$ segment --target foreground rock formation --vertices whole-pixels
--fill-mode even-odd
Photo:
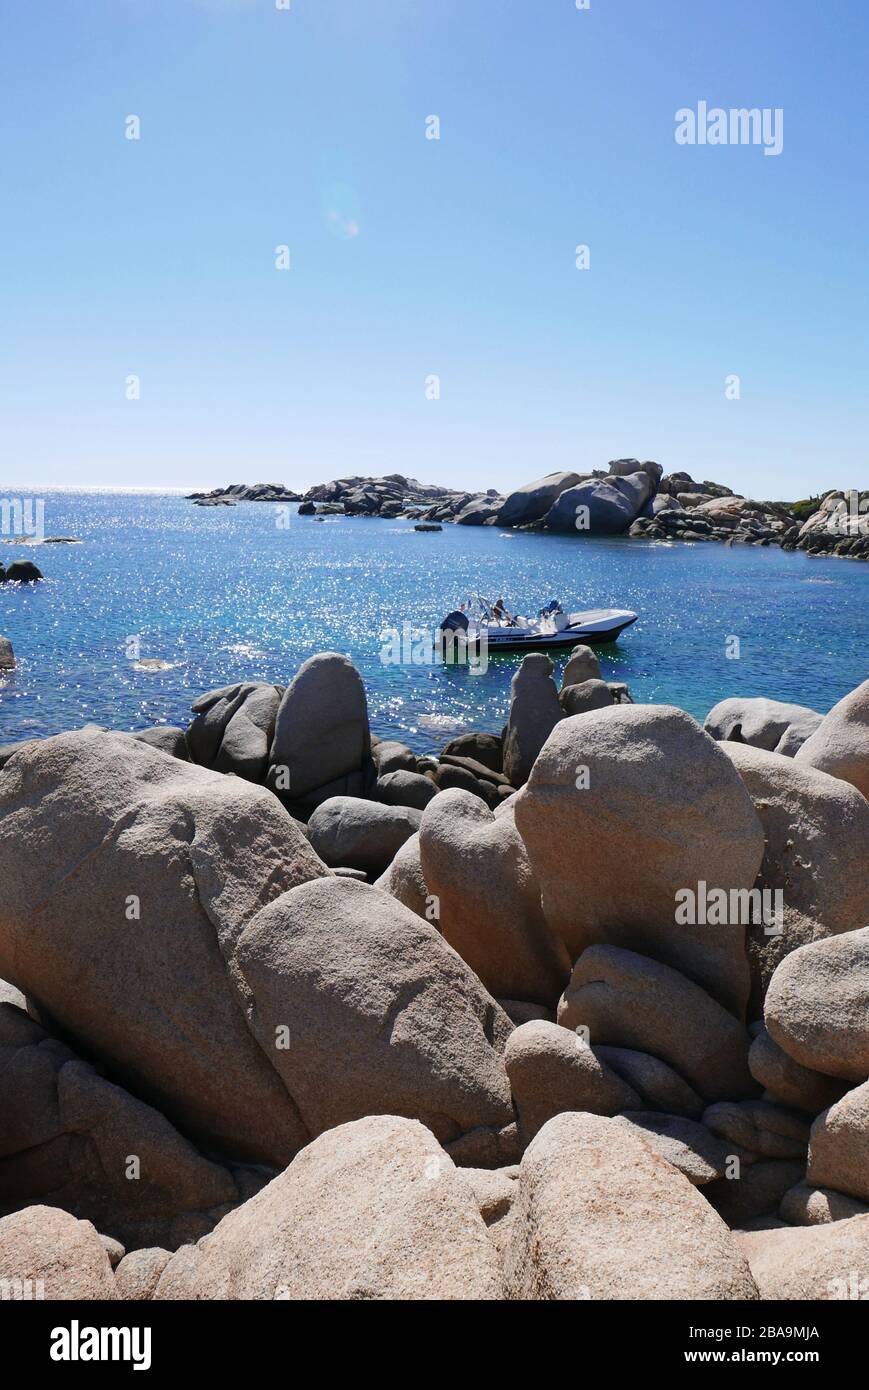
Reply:
[[[194,703],[190,728],[121,734],[90,728],[4,750],[0,780],[0,1277],[49,1299],[669,1299],[847,1298],[847,1272],[869,1258],[869,756],[864,685],[824,715],[769,701],[724,702],[700,725],[677,708],[616,703],[589,649],[576,648],[557,691],[547,657],[531,653],[517,671],[506,730],[458,736],[433,759],[371,734],[363,682],[344,656],[317,654],[283,687],[252,682],[206,693]],[[534,510],[551,503],[551,488],[533,486],[525,501]]]

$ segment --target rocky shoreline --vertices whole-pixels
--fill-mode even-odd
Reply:
[[[323,652],[306,660],[285,687],[248,681],[196,699],[189,726],[116,734],[92,727],[0,750],[0,1281],[42,1281],[45,1299],[846,1299],[848,1271],[869,1269],[869,681],[824,714],[762,698],[722,701],[701,726],[676,707],[634,704],[627,689],[604,682],[592,650],[576,647],[557,689],[548,656],[530,653],[515,673],[506,728],[454,737],[434,759],[371,733],[364,683],[346,656]]]
[[[486,525],[525,531],[551,531],[562,534],[622,535],[661,542],[718,540],[728,544],[777,545],[785,550],[869,560],[869,491],[833,490],[799,503],[756,501],[735,494],[725,485],[709,481],[697,482],[684,471],[666,475],[658,462],[623,459],[611,461],[606,469],[585,473],[555,472],[504,495],[494,489],[475,494],[422,484],[399,473],[375,479],[355,476],[320,484],[299,495],[278,484],[233,485],[188,497],[198,506],[234,505],[240,501],[299,503],[299,515],[342,515],[473,526]]]

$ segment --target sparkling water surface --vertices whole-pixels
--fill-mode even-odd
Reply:
[[[122,730],[188,722],[191,702],[203,691],[246,679],[286,684],[304,658],[329,649],[349,654],[365,678],[373,730],[428,751],[466,728],[498,730],[508,714],[510,680],[522,657],[512,653],[490,657],[487,672],[476,677],[466,668],[383,662],[384,629],[436,628],[442,617],[472,592],[502,596],[513,611],[533,612],[554,596],[569,610],[600,606],[632,608],[641,617],[616,643],[598,649],[605,679],[626,680],[638,701],[675,703],[701,720],[715,702],[729,695],[765,695],[825,710],[869,675],[869,564],[765,548],[512,533],[496,527],[445,527],[441,533],[417,533],[410,522],[362,518],[310,519],[265,503],[201,509],[175,494],[45,491],[45,535],[79,536],[83,544],[29,547],[0,538],[0,562],[32,557],[47,578],[38,586],[0,585],[0,632],[13,642],[19,668],[0,680],[0,742],[53,734],[91,721]],[[739,659],[728,659],[728,638],[739,638]],[[567,653],[554,655],[558,676]],[[129,640],[139,638],[139,662]],[[140,664],[157,659],[166,670]]]

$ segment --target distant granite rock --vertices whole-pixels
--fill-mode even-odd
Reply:
[[[802,525],[793,546],[811,554],[830,553],[851,558],[869,559],[869,491],[845,491],[831,491],[824,496],[818,509]]]
[[[330,515],[410,520],[422,529],[448,523],[470,526],[482,525],[583,535],[622,535],[649,540],[717,541],[803,550],[869,559],[869,492],[830,492],[818,501],[818,510],[807,516],[811,501],[791,504],[744,498],[725,485],[711,480],[698,481],[682,470],[665,475],[661,463],[626,458],[611,460],[605,469],[554,471],[510,491],[506,497],[495,489],[469,492],[428,484],[398,473],[375,477],[352,475],[310,487],[302,496],[276,483],[236,484],[188,496],[197,506],[231,506],[241,501],[299,503],[298,516],[319,518]]]
[[[13,561],[5,570],[0,565],[0,582],[33,582],[44,579],[44,575],[32,561]]]
[[[300,500],[299,494],[278,483],[258,483],[253,485],[233,484],[223,488],[217,488],[207,493],[196,492],[188,495],[186,500],[192,500],[198,505],[231,505],[240,501],[277,502],[296,502]]]

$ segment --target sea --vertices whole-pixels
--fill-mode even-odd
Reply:
[[[76,537],[77,544],[24,545],[0,534],[0,564],[30,557],[46,575],[38,585],[0,585],[0,633],[12,640],[18,668],[0,678],[0,742],[47,736],[91,722],[121,730],[188,723],[192,701],[212,689],[252,679],[286,685],[305,658],[323,650],[347,653],[364,677],[373,732],[430,752],[462,730],[499,730],[508,716],[511,680],[522,656],[490,653],[485,670],[441,663],[431,639],[444,615],[475,596],[503,597],[510,611],[533,614],[554,598],[568,611],[594,607],[632,608],[640,617],[615,643],[598,648],[604,679],[627,682],[636,701],[675,704],[701,720],[715,703],[728,696],[766,696],[826,710],[869,675],[869,564],[770,548],[521,533],[490,527],[445,526],[440,533],[415,532],[412,522],[374,518],[299,517],[295,506],[243,502],[234,507],[199,508],[177,493],[61,490],[40,493],[44,535]],[[553,655],[558,679],[567,653]]]

